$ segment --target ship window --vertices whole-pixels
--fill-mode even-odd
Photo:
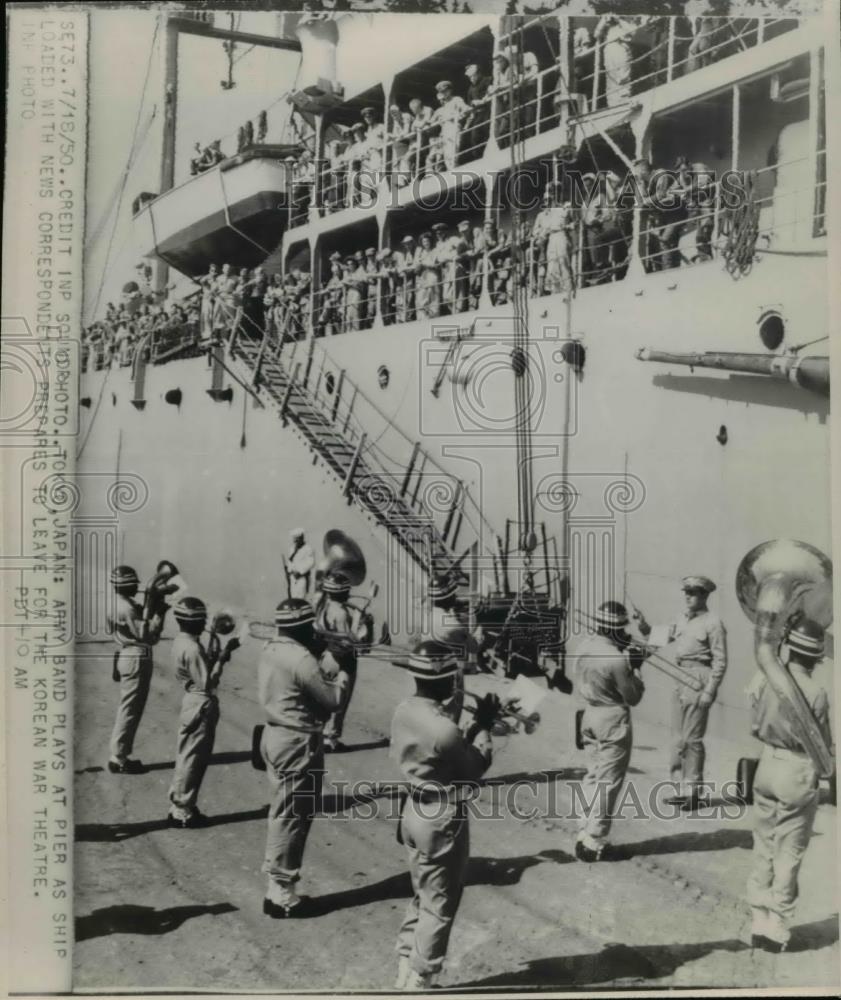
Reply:
[[[778,349],[781,345],[783,341],[785,333],[785,324],[780,314],[775,311],[765,312],[760,318],[759,325],[759,333],[762,344],[767,350],[772,351]]]

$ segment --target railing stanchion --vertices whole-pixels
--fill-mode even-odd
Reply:
[[[340,399],[345,377],[345,369],[341,369],[339,375],[335,388],[335,396],[332,407],[331,419],[335,424],[340,403]]]
[[[420,452],[420,446],[419,442],[414,442],[412,453],[405,471],[400,491],[400,497],[405,496],[411,477],[417,457]]]
[[[348,469],[342,491],[342,495],[346,497],[350,494],[354,477],[361,458],[361,454],[365,444],[366,438],[366,434],[362,432],[358,444]]]
[[[442,533],[442,536],[445,543],[448,543],[448,538],[455,514],[459,506],[461,501],[463,485],[461,481],[457,481],[452,502],[447,515]],[[449,547],[453,548],[452,543]]]

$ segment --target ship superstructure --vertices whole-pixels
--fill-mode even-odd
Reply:
[[[148,366],[139,350],[123,399],[138,404],[122,429],[124,455],[153,428],[161,449],[176,418],[186,454],[201,454],[209,480],[228,479],[220,430],[229,425],[232,449],[240,443],[240,416],[225,403],[226,388],[241,396],[252,428],[238,464],[248,495],[206,514],[219,551],[195,557],[209,577],[236,556],[226,548],[232,528],[276,510],[277,530],[303,516],[316,491],[319,522],[358,533],[364,516],[382,542],[382,571],[393,585],[388,614],[397,633],[413,587],[437,566],[463,568],[470,592],[509,598],[528,588],[567,610],[564,638],[574,644],[580,613],[611,596],[628,597],[654,617],[674,612],[680,576],[701,570],[720,582],[719,610],[731,631],[733,662],[750,662],[752,634],[738,607],[732,580],[743,553],[768,538],[796,537],[829,551],[825,67],[822,22],[784,18],[451,17],[433,29],[417,16],[345,14],[304,18],[297,26],[303,66],[287,102],[302,125],[265,134],[137,207],[136,228],[142,250],[196,280],[211,267],[264,268],[269,279],[308,276],[293,325],[284,328],[264,313],[236,318],[209,349],[210,361]],[[666,238],[639,196],[617,209],[610,192],[640,190],[640,160],[654,171],[689,172],[697,197]],[[554,261],[534,232],[547,189],[555,209],[571,206],[563,221],[565,253]],[[210,390],[201,418],[152,402],[169,384]],[[736,670],[724,687],[719,730],[746,730]],[[254,579],[239,586],[244,604],[272,573],[270,553],[255,551]],[[186,511],[166,508],[168,538],[193,538]],[[442,82],[463,104],[425,124],[425,113],[441,107]],[[137,444],[132,460],[153,483],[160,471]],[[471,101],[472,67],[490,86]],[[581,205],[588,176],[607,186]],[[199,444],[210,425],[218,445]]]

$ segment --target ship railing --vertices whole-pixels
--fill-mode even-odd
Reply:
[[[262,366],[270,359],[279,364],[288,379],[283,405],[290,407],[290,386],[297,387],[308,404],[326,420],[343,442],[355,449],[344,487],[346,494],[362,493],[369,508],[373,506],[385,517],[389,515],[389,509],[399,502],[424,523],[435,527],[440,540],[454,554],[478,541],[484,549],[491,552],[494,537],[492,529],[472,495],[470,485],[441,466],[420,444],[395,426],[392,416],[383,411],[314,340],[277,339],[265,330],[254,371],[255,382],[260,383]],[[392,517],[399,519],[399,510]]]
[[[625,35],[608,40],[600,39],[576,50],[573,57],[576,70],[574,89],[586,95],[590,111],[606,106],[613,107],[625,103],[634,94],[638,94],[763,43],[769,34],[792,30],[797,26],[797,19],[781,17],[747,18],[714,18],[719,22],[701,35],[679,33],[680,19],[672,17],[647,17],[642,25],[631,18]],[[652,31],[655,44],[608,69],[604,53],[607,46],[630,46],[633,37],[643,30]]]

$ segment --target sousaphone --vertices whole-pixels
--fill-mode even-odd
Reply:
[[[735,588],[742,609],[755,626],[754,649],[757,663],[780,702],[797,736],[812,760],[820,778],[829,778],[834,772],[834,759],[805,697],[779,656],[780,647],[794,618],[801,612],[825,628],[832,622],[832,562],[820,550],[804,542],[793,540],[773,540],[758,545],[744,557],[737,570]]]
[[[332,529],[325,534],[323,542],[324,560],[321,567],[324,573],[340,573],[348,579],[352,587],[359,586],[365,579],[367,571],[364,555],[356,542],[339,529]]]

